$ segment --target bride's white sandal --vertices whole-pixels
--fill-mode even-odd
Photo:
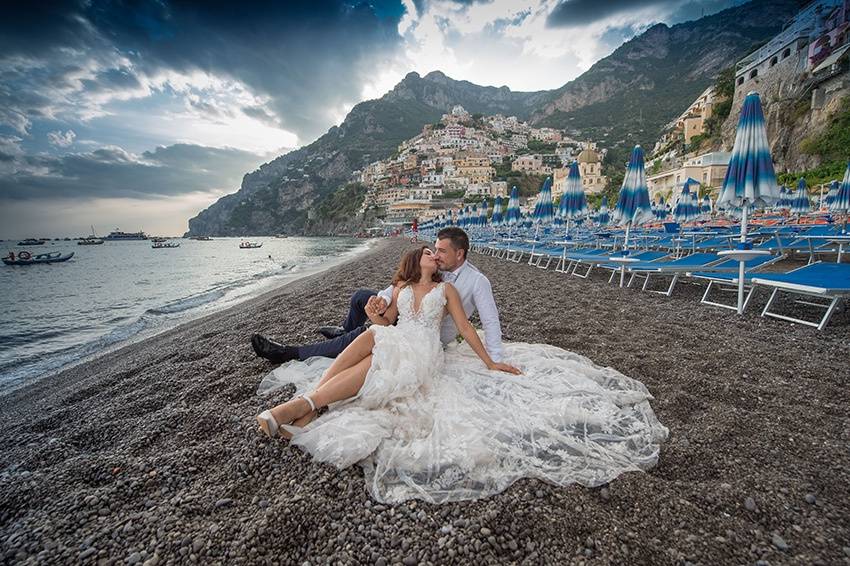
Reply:
[[[255,417],[260,429],[270,438],[274,438],[279,436],[288,439],[292,438],[292,432],[284,430],[284,427],[289,428],[293,428],[278,424],[271,411],[272,410],[266,410]],[[316,411],[316,405],[309,395],[306,394],[298,396],[309,404],[311,411]]]

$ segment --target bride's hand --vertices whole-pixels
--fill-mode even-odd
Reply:
[[[493,363],[488,369],[505,372],[517,375],[522,375],[521,370],[509,364],[503,363]]]

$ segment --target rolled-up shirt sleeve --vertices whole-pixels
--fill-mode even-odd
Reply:
[[[392,303],[393,291],[393,287],[392,285],[387,288],[379,292],[378,296],[386,301],[388,307]]]
[[[503,353],[502,336],[499,316],[492,290],[491,284],[487,278],[482,276],[478,280],[473,291],[473,298],[485,335],[485,347],[491,358],[496,362],[501,362],[503,359]]]

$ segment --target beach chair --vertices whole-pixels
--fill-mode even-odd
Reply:
[[[583,278],[587,278],[594,267],[598,267],[611,270],[611,274],[609,278],[609,284],[613,279],[614,275],[620,270],[620,266],[609,263],[610,252],[606,252],[604,255],[596,258],[588,257],[576,261],[572,271],[572,275]],[[669,257],[669,253],[665,251],[658,251],[648,250],[631,254],[632,258],[645,262],[654,262]],[[583,273],[578,273],[578,269],[582,264],[587,264],[587,270]]]
[[[841,300],[850,297],[850,265],[846,264],[817,262],[785,273],[767,273],[759,274],[752,279],[753,287],[761,286],[773,289],[771,295],[761,315],[799,323],[823,330]],[[794,296],[799,295],[808,299],[819,299],[826,302],[815,302],[811,300],[797,299],[797,303],[822,309],[826,312],[819,321],[810,321],[771,311],[771,307],[782,293]]]
[[[640,262],[628,265],[624,268],[631,273],[628,284],[630,288],[636,279],[644,278],[641,290],[662,294],[669,297],[672,293],[680,277],[688,272],[703,271],[714,265],[727,260],[713,253],[698,252],[684,257],[668,261]],[[648,289],[652,275],[661,276],[671,276],[671,281],[666,290],[660,290]],[[614,265],[619,269],[621,266]]]
[[[700,303],[708,305],[737,310],[737,304],[730,305],[712,300],[709,296],[714,288],[721,292],[738,292],[739,270],[739,261],[728,259],[711,267],[711,271],[703,271],[687,273],[686,275],[694,279],[709,281]],[[745,268],[744,287],[747,292],[743,306],[745,311],[753,292],[752,279],[758,271],[784,258],[784,254],[776,256],[763,256],[754,258],[745,262]]]

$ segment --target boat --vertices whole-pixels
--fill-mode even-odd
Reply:
[[[284,234],[278,234],[274,236],[276,237],[274,238],[283,239],[288,238],[288,235]]]
[[[108,240],[147,240],[148,236],[142,231],[131,233],[122,232],[116,228],[116,229],[103,239]]]
[[[246,241],[242,241],[239,246],[240,249],[250,249],[261,248],[263,244],[261,243]]]
[[[57,251],[38,254],[34,256],[26,251],[21,251],[16,257],[13,251],[7,256],[1,259],[7,265],[19,265],[42,264],[47,264],[67,261],[74,256],[74,252],[64,253]]]
[[[44,245],[46,240],[29,238],[19,242],[18,243],[19,246],[29,246]]]
[[[94,230],[92,225],[92,231],[91,235],[84,237],[79,239],[77,243],[79,245],[100,245],[104,243],[103,239],[97,237]]]
[[[193,236],[189,238],[190,240],[205,241],[212,241],[212,238],[209,236]]]
[[[166,242],[167,240],[167,238],[161,237],[150,237],[151,241],[155,243],[159,243]]]
[[[152,249],[171,248],[176,248],[180,246],[180,243],[176,242],[160,241],[155,241],[151,244]]]

